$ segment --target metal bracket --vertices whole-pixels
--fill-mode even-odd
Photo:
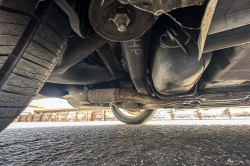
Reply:
[[[96,50],[103,61],[111,73],[115,78],[120,78],[122,74],[123,75],[118,63],[114,54],[108,43],[104,44],[103,46]]]
[[[70,24],[72,28],[80,37],[84,38],[81,33],[80,28],[80,21],[78,16],[72,7],[64,0],[54,0],[55,3],[68,15]]]

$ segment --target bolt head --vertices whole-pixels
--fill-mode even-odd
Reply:
[[[129,10],[125,7],[119,7],[121,8],[117,8],[113,19],[112,19],[116,25],[119,31],[122,32],[126,31],[126,28],[130,22],[129,14],[130,16]]]
[[[121,32],[127,31],[126,30],[126,25],[122,24],[118,26],[118,30]]]
[[[114,18],[113,19],[114,23],[117,24],[123,22],[125,22],[123,23],[127,26],[130,22],[130,20],[127,14],[115,14]]]

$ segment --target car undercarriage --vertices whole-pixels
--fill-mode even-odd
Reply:
[[[160,1],[142,0],[108,0],[59,0],[49,1],[48,0],[36,2],[36,11],[31,18],[47,18],[44,16],[56,14],[59,12],[63,13],[49,21],[41,22],[51,25],[58,24],[58,29],[52,31],[63,38],[63,46],[48,40],[46,41],[51,47],[48,52],[42,52],[42,63],[50,63],[48,59],[54,47],[61,49],[58,53],[58,61],[51,66],[51,72],[48,77],[32,96],[36,93],[48,97],[66,98],[71,105],[77,108],[84,107],[110,107],[116,117],[123,122],[130,124],[142,123],[150,119],[157,108],[165,108],[186,109],[201,108],[206,109],[224,107],[250,107],[250,81],[250,59],[249,55],[250,49],[250,0],[164,0]],[[51,4],[57,8],[52,10],[52,14],[47,11],[43,15],[38,12],[46,3]],[[9,54],[0,65],[0,73],[7,70],[7,63],[14,62]],[[29,33],[23,33],[21,38],[30,38]],[[2,8],[7,10],[8,6],[3,4]],[[66,17],[67,23],[62,22]],[[27,27],[31,27],[32,20]],[[21,47],[17,45],[14,50]]]

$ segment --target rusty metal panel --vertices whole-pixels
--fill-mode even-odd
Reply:
[[[26,117],[25,122],[30,122],[32,117],[32,114],[28,114]]]
[[[87,117],[87,121],[92,121],[92,115],[93,111],[91,110],[92,111],[88,111]]]
[[[231,113],[231,116],[235,117],[240,118],[250,117],[250,112],[244,111],[240,113]]]
[[[14,122],[60,122],[65,121],[63,122],[70,121],[113,121],[118,120],[114,116],[111,110],[106,109],[96,110],[88,110],[84,109],[84,111],[80,110],[68,112],[69,111],[61,112],[57,112],[47,111],[47,109],[44,113],[38,114],[33,114],[21,115],[16,118]],[[195,120],[195,119],[199,120],[206,119],[243,119],[250,118],[250,109],[236,109],[230,108],[232,109],[226,108],[228,109],[215,109],[205,110],[189,109],[185,110],[167,109],[159,109],[154,116],[153,120],[170,120],[191,119]]]
[[[78,112],[77,113],[76,121],[88,121],[87,115],[88,117],[88,111],[80,111]]]
[[[32,122],[39,122],[40,118],[40,114],[33,114]]]
[[[153,119],[156,120],[168,120],[172,119],[172,116],[170,115],[174,115],[170,113],[172,113],[172,110],[168,111],[162,110],[158,110],[155,114]]]
[[[51,117],[50,121],[52,122],[56,122],[57,120],[57,114],[55,113],[51,113]]]
[[[56,113],[57,117],[57,121],[59,122],[63,122],[67,121],[68,112],[58,112]]]
[[[20,115],[19,122],[25,122],[26,116],[27,115]]]
[[[114,116],[111,110],[105,110],[104,114],[105,120],[106,121],[116,121],[117,120]]]
[[[104,110],[95,110],[97,111],[93,111],[92,114],[92,119],[90,120],[95,121],[103,121],[104,120],[103,111]]]
[[[77,117],[75,116],[77,116],[77,112],[68,112],[68,114],[66,120],[67,121],[75,121]]]
[[[50,122],[51,120],[51,115],[52,117],[51,113],[45,113],[47,114],[42,114],[41,122]]]

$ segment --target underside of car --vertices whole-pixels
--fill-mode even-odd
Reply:
[[[1,131],[14,120],[37,94],[48,97],[66,98],[71,105],[77,108],[86,107],[110,107],[116,117],[123,122],[130,124],[137,124],[145,122],[150,119],[158,108],[192,109],[204,109],[226,107],[250,107],[250,81],[250,0],[163,0],[159,1],[141,0],[40,0],[1,0],[0,5],[0,126]]]

